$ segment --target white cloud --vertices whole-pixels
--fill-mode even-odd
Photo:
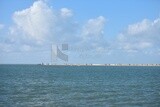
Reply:
[[[66,8],[62,8],[61,11],[61,16],[64,18],[72,17],[73,15],[72,11]]]
[[[9,42],[18,46],[15,47],[20,49],[18,50],[25,51],[26,49],[26,48],[24,50],[24,45],[26,45],[30,46],[30,49],[28,48],[26,50],[31,50],[32,47],[37,46],[41,46],[38,48],[43,48],[43,45],[46,49],[46,45],[51,45],[51,43],[56,43],[54,44],[72,41],[76,41],[77,38],[73,36],[75,36],[79,28],[77,26],[79,25],[71,18],[73,14],[72,11],[66,8],[63,8],[59,10],[55,10],[47,5],[46,2],[42,1],[35,1],[32,6],[26,9],[14,12],[13,17],[14,25],[13,25],[9,28],[10,30]]]
[[[91,45],[94,46],[98,46],[103,35],[105,22],[105,18],[102,16],[100,16],[94,19],[89,19],[85,25],[81,26],[79,26],[78,22],[73,20],[73,15],[72,10],[65,8],[63,8],[59,10],[55,10],[47,5],[45,1],[35,1],[32,6],[26,9],[14,12],[13,17],[14,25],[13,25],[8,29],[10,29],[10,33],[9,42],[16,45],[15,47],[21,51],[27,51],[32,50],[31,48],[35,46],[38,46],[39,48],[43,48],[43,45],[46,49],[46,45],[50,45],[52,43],[58,44],[62,43],[66,43],[75,44],[81,45],[82,41],[84,44],[82,45],[87,46]]]
[[[135,24],[131,25],[128,26],[127,33],[131,35],[134,35],[145,32],[148,28],[149,30],[149,28],[151,24],[151,22],[149,20],[145,19],[143,21]]]
[[[31,51],[32,49],[31,50],[31,46],[27,45],[24,45],[21,47],[21,51]]]
[[[11,52],[12,50],[12,45],[10,44],[4,43],[0,43],[0,52]]]
[[[94,50],[93,49],[97,51],[100,49],[104,49],[102,48],[106,45],[105,41],[106,42],[103,37],[104,33],[104,28],[106,20],[103,16],[98,16],[100,17],[97,17],[93,19],[89,19],[82,27],[80,33],[80,39],[81,39],[78,43],[78,47],[83,48],[87,47],[89,51],[90,50]]]
[[[11,32],[13,34],[15,34],[17,31],[21,33],[21,37],[20,38],[31,40],[33,40],[37,43],[41,43],[45,41],[46,37],[51,35],[51,30],[54,29],[54,23],[56,20],[56,16],[54,16],[53,11],[42,1],[36,1],[30,8],[15,12],[13,16],[13,19],[15,23],[15,26],[10,29],[12,29]],[[19,34],[18,36],[20,36]]]
[[[89,19],[87,23],[83,26],[82,34],[83,38],[89,38],[87,37],[91,38],[94,37],[99,37],[103,35],[104,33],[105,18],[102,16],[100,16],[94,19]]]
[[[4,28],[4,25],[2,24],[0,24],[0,30]]]
[[[118,35],[118,44],[121,49],[127,50],[131,51],[129,50],[142,50],[150,48],[156,48],[154,49],[160,48],[159,45],[160,47],[160,20],[159,18],[152,21],[145,19],[142,21],[135,24],[129,25],[127,29],[123,32]]]

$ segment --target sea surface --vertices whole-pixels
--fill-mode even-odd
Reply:
[[[89,66],[53,66],[31,65],[0,65],[0,107],[160,107],[160,67],[130,67],[132,66],[127,67],[123,67]]]

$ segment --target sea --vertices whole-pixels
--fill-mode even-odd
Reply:
[[[0,65],[0,107],[160,107],[160,67],[152,66],[91,66],[57,66],[35,65]]]

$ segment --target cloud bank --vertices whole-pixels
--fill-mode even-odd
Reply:
[[[117,42],[120,47],[119,48],[123,49],[129,52],[133,52],[142,51],[148,49],[154,49],[156,50],[160,48],[160,20],[159,18],[152,21],[147,19],[145,19],[140,22],[133,24],[129,25],[125,31],[120,33],[117,38],[118,42]]]
[[[0,30],[4,28],[4,25],[2,24],[0,24]]]
[[[16,47],[16,50],[24,51],[28,51],[33,49],[31,48],[36,48],[39,46],[44,46],[54,44],[66,43],[75,44],[79,44],[83,42],[85,42],[88,46],[94,42],[95,43],[101,40],[97,40],[103,36],[105,22],[105,18],[102,16],[100,16],[94,19],[89,19],[86,24],[85,24],[81,26],[78,22],[74,20],[74,16],[73,11],[67,8],[62,8],[59,10],[55,10],[51,7],[47,5],[45,1],[39,1],[35,1],[32,6],[26,9],[14,12],[14,13],[12,18],[14,23],[9,29],[9,35],[8,40],[7,40],[9,44],[5,44],[7,45],[14,44],[10,50],[14,51],[14,47]],[[3,27],[1,26],[0,26],[1,29]]]

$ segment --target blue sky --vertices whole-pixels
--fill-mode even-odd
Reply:
[[[69,56],[69,60],[67,63],[160,63],[160,0],[125,0],[121,1],[113,0],[36,0],[13,0],[9,2],[5,0],[1,0],[0,3],[0,64],[7,63],[32,63],[42,63],[40,62],[51,63],[50,52],[51,44],[55,44],[61,46],[59,45],[66,42],[69,46],[69,50],[64,52]],[[58,59],[57,63],[66,63]]]

